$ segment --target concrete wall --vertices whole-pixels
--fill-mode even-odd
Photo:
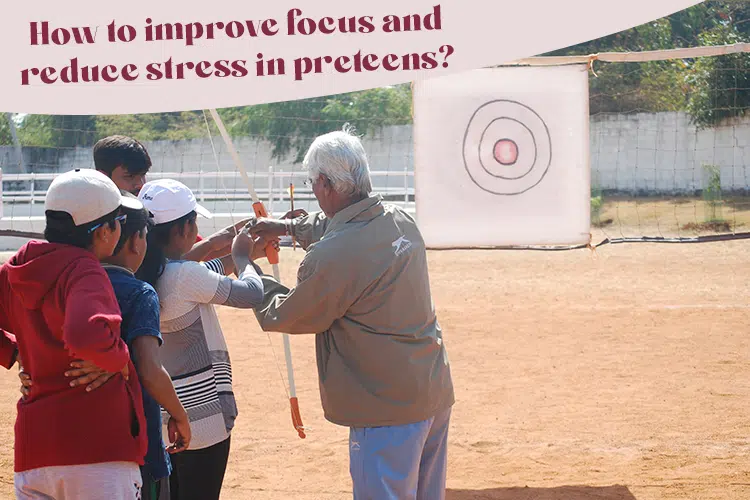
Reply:
[[[685,113],[623,114],[592,116],[590,130],[592,182],[603,190],[637,194],[688,194],[704,188],[707,180],[704,164],[716,165],[720,168],[722,188],[726,190],[747,190],[750,184],[746,165],[750,162],[750,119],[735,120],[716,128],[698,131]],[[377,188],[399,188],[404,186],[403,171],[413,171],[413,146],[411,125],[386,128],[381,134],[366,141],[366,147],[370,156],[373,170],[393,172],[390,176],[374,178]],[[147,143],[156,172],[211,172],[217,170],[210,139],[204,138],[187,141],[160,141]],[[91,148],[59,149],[23,148],[24,162],[28,172],[59,172],[78,167],[87,168],[92,166]],[[266,142],[245,138],[234,141],[242,160],[257,187],[265,188],[268,166],[273,164],[277,169],[299,172],[294,185],[299,185],[304,178],[299,165],[292,165],[291,157],[280,161],[271,159],[271,146]],[[0,167],[6,173],[19,172],[13,147],[0,147]],[[219,158],[219,170],[226,172],[234,171],[234,165],[220,137],[214,137],[213,142]],[[204,188],[221,187],[221,183],[214,178],[204,176]],[[192,187],[197,187],[197,181],[182,180]],[[408,185],[413,188],[413,179],[409,178]],[[6,190],[13,187],[5,183]]]
[[[183,141],[157,141],[145,143],[154,164],[152,172],[236,172],[232,158],[220,136]],[[378,188],[389,187],[404,187],[403,173],[405,169],[413,170],[413,143],[411,126],[385,128],[380,134],[364,141],[370,158],[372,170],[394,172],[394,177],[376,177],[374,181]],[[293,171],[299,174],[294,185],[299,186],[306,177],[299,164],[293,165],[293,156],[280,160],[271,158],[272,147],[268,142],[247,138],[237,138],[233,141],[244,166],[258,188],[267,187],[268,167],[272,165],[278,170]],[[43,173],[62,172],[76,168],[93,168],[92,148],[53,149],[28,147],[23,149],[25,171]],[[0,168],[7,174],[20,172],[13,147],[0,147]],[[222,187],[221,182],[207,174],[203,180],[205,188]],[[192,188],[198,188],[198,180],[179,179]],[[46,183],[40,183],[36,189],[46,189]],[[230,181],[224,181],[224,187],[233,187]],[[218,158],[218,167],[213,151],[214,147]],[[5,182],[5,190],[12,188]],[[411,179],[409,186],[414,188]]]
[[[590,129],[592,182],[603,189],[643,195],[652,194],[680,194],[691,193],[704,188],[708,179],[706,165],[715,165],[720,171],[722,189],[728,191],[748,189],[750,180],[746,167],[750,161],[750,119],[734,120],[715,128],[700,130],[690,124],[689,117],[683,113],[666,113],[650,114],[642,113],[629,115],[609,115],[592,117]]]

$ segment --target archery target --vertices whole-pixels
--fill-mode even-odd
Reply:
[[[511,195],[523,193],[538,184],[544,177],[550,165],[552,153],[552,146],[549,131],[543,119],[530,108],[518,102],[509,100],[495,100],[482,105],[474,114],[468,124],[463,142],[463,158],[466,169],[473,182],[480,188],[490,193]]]
[[[418,221],[427,245],[433,247],[579,244],[589,241],[590,202],[588,115],[588,75],[584,64],[554,67],[510,67],[485,69],[418,81],[414,88],[415,197]]]

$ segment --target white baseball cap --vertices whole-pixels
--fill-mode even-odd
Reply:
[[[143,205],[138,199],[124,197],[113,181],[104,174],[93,169],[76,169],[57,176],[52,182],[46,193],[45,204],[45,210],[61,211],[69,214],[72,218],[75,225],[80,226],[97,220],[115,211],[122,206],[136,210],[142,209]]]
[[[139,193],[138,197],[144,205],[153,215],[154,223],[158,225],[176,220],[193,211],[206,218],[212,218],[211,212],[197,202],[193,193],[186,185],[173,179],[158,179],[145,183]]]

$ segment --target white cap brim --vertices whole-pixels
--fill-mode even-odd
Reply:
[[[136,210],[140,210],[144,208],[143,203],[139,200],[135,198],[128,197],[122,196],[120,200],[121,206],[129,209]]]
[[[211,212],[201,205],[197,203],[196,203],[195,207],[195,211],[200,215],[208,219],[212,219],[213,216]]]

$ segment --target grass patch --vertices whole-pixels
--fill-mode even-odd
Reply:
[[[724,233],[733,232],[729,222],[724,220],[715,220],[713,221],[706,221],[698,223],[693,222],[683,225],[682,229],[686,231],[707,232]]]

